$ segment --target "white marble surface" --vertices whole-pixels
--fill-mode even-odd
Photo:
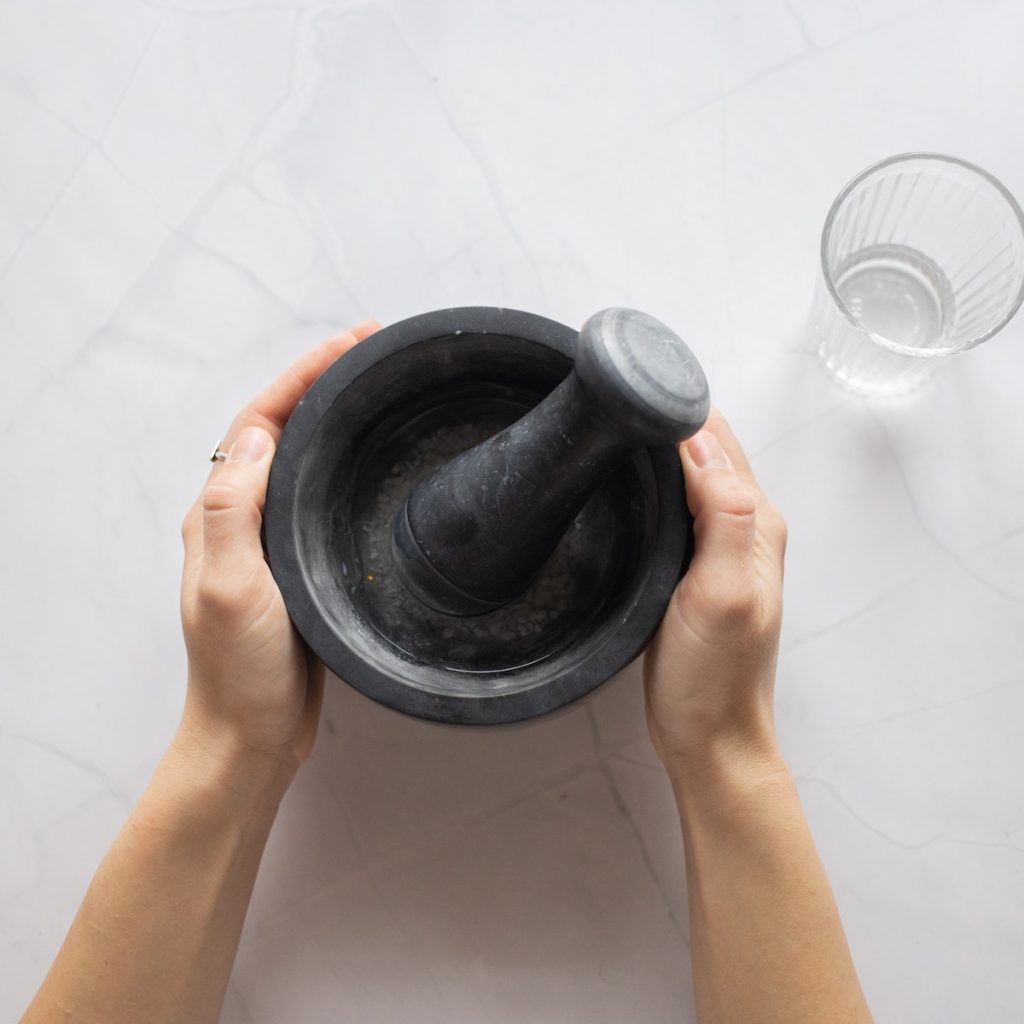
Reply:
[[[714,391],[792,527],[777,721],[839,900],[861,976],[879,1021],[988,1024],[1024,1020],[1024,317],[906,401],[864,401],[833,388],[802,348],[820,226],[831,197],[854,172],[888,153],[917,149],[952,152],[982,164],[1023,195],[1024,7],[1015,0],[645,0],[305,2],[301,0],[8,0],[0,5],[0,565],[0,1013],[12,1020],[38,985],[94,869],[172,731],[183,695],[184,657],[177,617],[180,518],[206,475],[205,456],[237,408],[284,364],[321,336],[370,314],[384,321],[451,304],[525,307],[575,325],[603,305],[633,304],[674,324],[704,357]],[[318,749],[286,802],[266,856],[225,1009],[225,1022],[692,1022],[682,853],[671,798],[645,736],[636,665],[568,713],[508,731],[455,730],[400,717],[337,683],[330,689]]]

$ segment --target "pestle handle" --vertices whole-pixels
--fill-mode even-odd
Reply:
[[[546,399],[513,425],[452,460],[418,483],[398,514],[393,534],[394,561],[408,588],[430,607],[455,615],[481,614],[506,604],[528,587],[596,486],[632,451],[645,446],[679,442],[700,430],[710,409],[707,381],[696,357],[676,334],[651,316],[632,310],[612,307],[589,318],[580,332],[573,371]]]

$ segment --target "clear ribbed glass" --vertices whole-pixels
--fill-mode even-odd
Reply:
[[[829,372],[848,388],[867,394],[899,394],[919,385],[952,356],[990,338],[1008,322],[1024,299],[1024,215],[1010,192],[987,172],[955,158],[931,154],[904,154],[887,159],[862,172],[845,187],[829,210],[821,240],[821,274],[812,317],[816,348]]]

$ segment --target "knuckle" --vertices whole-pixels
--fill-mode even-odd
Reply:
[[[197,611],[196,602],[191,595],[183,595],[180,604],[180,614],[184,632],[187,636],[195,634],[198,630],[200,626],[200,617]]]
[[[712,505],[716,512],[741,518],[755,515],[757,505],[756,496],[753,490],[748,486],[732,484],[716,490],[712,497]]]
[[[207,485],[204,489],[202,495],[202,506],[204,513],[217,513],[236,510],[243,502],[243,496],[240,490],[234,485],[223,482],[215,482]]]
[[[774,541],[781,551],[785,552],[788,540],[789,532],[787,522],[776,506],[768,501],[762,515],[764,531],[769,538]]]
[[[778,533],[783,533],[787,532],[787,525],[784,517],[776,505],[768,499],[765,498],[763,512],[765,520],[772,530]]]
[[[726,635],[749,634],[755,631],[761,619],[762,609],[760,591],[755,581],[749,579],[745,573],[735,574],[717,574],[711,579],[704,582],[702,587],[704,602],[710,616],[716,624]]]
[[[746,633],[751,631],[760,619],[761,604],[758,592],[750,587],[736,587],[717,596],[716,605],[717,615],[723,625],[732,630]]]
[[[224,482],[216,482],[207,485],[202,494],[202,507],[204,518],[217,519],[230,516],[259,526],[261,519],[259,507],[250,494],[233,484]]]
[[[776,525],[776,537],[781,548],[784,552],[788,544],[789,530],[786,521],[780,516]]]
[[[201,572],[196,587],[195,601],[190,612],[201,621],[207,617],[230,618],[238,612],[242,603],[240,591],[234,582],[220,574],[207,570]]]
[[[193,532],[198,511],[198,502],[191,504],[181,523],[180,531],[183,542],[187,545],[190,540],[190,536]]]

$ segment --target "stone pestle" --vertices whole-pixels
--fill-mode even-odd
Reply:
[[[579,333],[573,370],[542,402],[515,423],[431,473],[414,487],[396,517],[391,541],[395,564],[408,590],[433,609],[460,617],[484,614],[513,600],[527,589],[594,490],[627,455],[639,448],[680,442],[698,432],[711,409],[707,381],[698,360],[678,336],[656,318],[628,308],[610,308],[589,317]]]

